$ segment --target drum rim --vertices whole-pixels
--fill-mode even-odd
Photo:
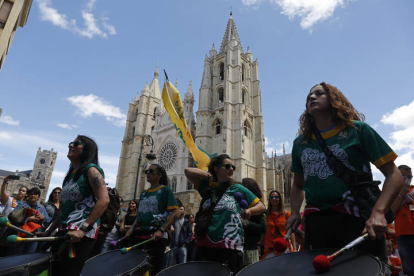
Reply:
[[[177,266],[180,266],[188,264],[203,263],[213,263],[221,266],[225,268],[226,268],[229,273],[229,275],[233,275],[231,274],[231,270],[225,265],[218,262],[208,261],[190,261],[192,262],[188,262],[180,264],[176,264],[160,271],[160,272],[156,274],[156,276],[160,274]]]
[[[143,250],[135,248],[134,249],[130,251],[140,251],[144,253],[145,253],[146,256],[145,261],[131,269],[127,271],[125,271],[120,274],[116,274],[115,276],[128,274],[129,273],[135,270],[140,268],[147,263],[149,263],[149,259],[150,257],[148,253]],[[122,251],[119,249],[114,249],[116,250],[111,250],[107,252],[99,254],[91,258],[86,261],[84,266],[82,269],[80,276],[82,276],[83,269],[85,269],[86,264],[89,262],[91,262],[96,258],[103,255]]]
[[[2,260],[6,260],[6,259],[15,257],[32,255],[35,254],[40,254],[45,255],[45,256],[36,260],[34,260],[28,263],[22,263],[18,265],[11,267],[6,268],[4,269],[0,268],[0,272],[6,272],[13,269],[26,266],[30,266],[32,263],[39,262],[39,264],[42,260],[44,261],[48,260],[49,264],[52,258],[52,253],[48,252],[34,252],[36,253],[23,254],[13,255],[1,258]]]
[[[318,251],[327,251],[332,252],[328,254],[331,254],[339,250],[338,248],[324,248],[322,249],[315,249],[302,251],[296,252],[292,252],[288,254],[284,254],[271,257],[267,259],[261,260],[260,261],[256,263],[243,268],[244,269],[240,270],[236,275],[233,276],[237,276],[241,275],[242,272],[250,267],[259,263],[264,263],[262,262],[270,260],[274,258],[280,257],[291,254],[297,254],[302,252],[311,251],[315,252]],[[355,252],[363,254],[368,256],[375,260],[379,266],[380,272],[379,270],[379,274],[374,275],[376,276],[380,276],[384,274],[382,272],[384,265],[383,267],[383,263],[379,258],[368,253],[363,252],[358,250],[350,250],[350,252]]]

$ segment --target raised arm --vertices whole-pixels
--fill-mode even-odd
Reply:
[[[1,189],[1,202],[4,206],[6,204],[9,198],[9,196],[6,191],[7,182],[10,180],[8,175],[6,178],[4,178]]]
[[[192,168],[188,167],[190,168],[186,168],[184,172],[188,180],[194,184],[194,188],[197,190],[200,183],[200,180],[203,178],[207,178],[211,176],[210,174],[200,169],[196,168]]]

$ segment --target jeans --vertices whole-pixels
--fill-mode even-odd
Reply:
[[[402,235],[399,237],[397,237],[398,249],[401,258],[403,270],[406,275],[414,275],[414,235]]]
[[[181,264],[186,262],[187,258],[187,248],[182,246],[183,247],[174,246],[171,251],[170,255],[168,267],[169,267],[175,264]]]

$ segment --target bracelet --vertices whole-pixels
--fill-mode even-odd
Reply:
[[[160,228],[156,229],[162,232],[164,235],[165,232],[161,227]]]
[[[405,197],[405,195],[399,194],[398,195],[398,196],[404,199]]]

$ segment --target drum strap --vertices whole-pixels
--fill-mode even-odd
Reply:
[[[75,250],[74,249],[74,245],[71,243],[67,241],[64,241],[60,247],[57,253],[57,255],[61,255],[62,252],[67,248],[68,248],[68,253],[70,258],[75,258],[76,256]],[[68,236],[71,232],[71,231],[70,229],[67,234]]]

